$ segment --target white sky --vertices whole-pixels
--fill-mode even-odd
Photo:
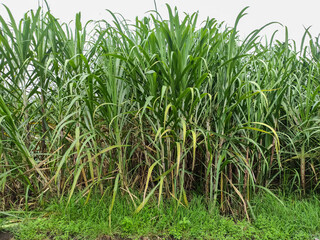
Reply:
[[[274,21],[280,22],[284,25],[288,26],[290,39],[294,39],[299,45],[304,31],[304,27],[312,26],[310,31],[315,38],[320,32],[320,0],[156,0],[159,12],[165,16],[166,10],[165,3],[169,3],[172,7],[177,6],[181,15],[183,12],[192,13],[199,10],[199,17],[201,21],[208,16],[216,19],[220,22],[223,21],[229,26],[233,26],[235,20],[239,12],[246,6],[250,6],[245,17],[241,21],[239,27],[240,35],[244,37],[253,30],[260,27],[269,22]],[[133,19],[137,16],[143,17],[148,10],[154,10],[154,0],[47,0],[54,16],[64,22],[68,22],[74,19],[76,13],[81,11],[83,21],[92,20],[110,19],[109,15],[105,9],[120,13],[127,19]],[[13,13],[15,17],[20,19],[27,10],[37,8],[39,1],[41,5],[42,0],[0,0],[0,3],[7,5]],[[270,37],[275,29],[279,29],[278,39],[283,40],[284,36],[283,26],[275,25],[262,32]],[[4,7],[0,5],[0,14],[6,18],[6,12]]]

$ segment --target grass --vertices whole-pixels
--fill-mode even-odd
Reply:
[[[19,220],[19,225],[9,228],[14,234],[16,239],[47,239],[51,236],[55,239],[98,239],[104,236],[112,236],[116,238],[123,238],[138,239],[142,236],[152,238],[159,237],[163,239],[288,239],[313,239],[320,236],[320,202],[316,197],[300,200],[294,197],[285,197],[282,203],[269,195],[254,198],[252,202],[252,213],[256,218],[251,222],[244,220],[238,221],[230,217],[223,217],[217,212],[208,211],[204,198],[194,196],[190,202],[189,207],[177,207],[176,201],[170,201],[158,208],[156,198],[152,199],[151,203],[140,212],[134,215],[134,206],[128,197],[118,197],[112,215],[112,229],[108,224],[110,199],[102,199],[96,197],[86,204],[83,199],[73,198],[68,207],[66,207],[67,200],[60,204],[55,200],[40,210],[20,215],[21,218],[9,217],[3,219],[2,226],[11,221]],[[13,212],[12,216],[19,214]]]

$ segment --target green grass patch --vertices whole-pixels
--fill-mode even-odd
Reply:
[[[8,213],[6,218],[2,218],[2,226],[9,226],[9,222],[21,222],[17,224],[12,224],[4,230],[11,230],[15,235],[15,239],[100,239],[104,236],[110,236],[116,239],[123,238],[138,239],[142,236],[152,238],[159,237],[165,239],[313,239],[320,236],[320,201],[315,197],[303,200],[291,197],[283,200],[283,204],[271,196],[258,197],[252,201],[251,223],[245,220],[236,220],[230,217],[222,216],[215,211],[209,211],[203,198],[194,196],[188,207],[178,206],[176,202],[171,200],[166,202],[158,208],[156,201],[150,203],[138,213],[134,213],[135,209],[130,199],[126,197],[119,197],[114,205],[111,228],[109,226],[109,209],[110,201],[104,198],[100,200],[97,196],[86,204],[84,198],[77,201],[74,197],[66,208],[66,201],[60,204],[53,201],[43,210],[38,212]]]

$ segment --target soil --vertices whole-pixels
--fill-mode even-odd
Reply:
[[[124,238],[119,235],[118,235],[111,236],[102,236],[96,240],[131,240],[131,238]],[[14,240],[14,238],[13,234],[9,232],[5,232],[0,230],[0,240]],[[152,238],[146,237],[140,237],[139,240],[159,240],[163,238],[157,237],[150,237]]]
[[[13,234],[12,234],[8,232],[1,232],[0,230],[0,240],[12,240],[13,238]]]
[[[124,238],[119,235],[113,235],[115,236],[110,237],[112,236],[103,236],[97,239],[98,240],[133,240],[130,238]],[[156,237],[140,237],[139,240],[161,240],[164,238]],[[166,239],[168,239],[167,237]]]

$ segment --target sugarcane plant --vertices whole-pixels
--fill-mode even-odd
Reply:
[[[240,12],[232,28],[209,18],[201,24],[197,21],[198,13],[180,16],[177,10],[167,5],[169,19],[164,19],[156,10],[150,12],[148,16],[130,23],[123,16],[108,12],[113,18],[112,22],[102,21],[82,23],[80,13],[75,16],[74,26],[59,22],[50,12],[42,9],[28,11],[18,23],[6,6],[9,22],[0,15],[0,191],[2,208],[22,203],[27,209],[31,204],[40,203],[54,196],[70,200],[76,192],[89,200],[92,193],[111,197],[110,216],[118,192],[128,194],[138,213],[151,198],[157,199],[159,206],[167,198],[174,198],[179,206],[187,207],[193,193],[204,194],[211,209],[218,209],[226,213],[251,215],[247,210],[251,199],[259,190],[273,195],[274,190],[296,192],[302,195],[319,190],[319,88],[319,38],[313,39],[307,28],[299,51],[294,41],[289,40],[287,28],[284,43],[272,38],[264,43],[259,33],[273,22],[251,32],[243,41],[239,39],[237,25],[246,13],[246,8]]]

